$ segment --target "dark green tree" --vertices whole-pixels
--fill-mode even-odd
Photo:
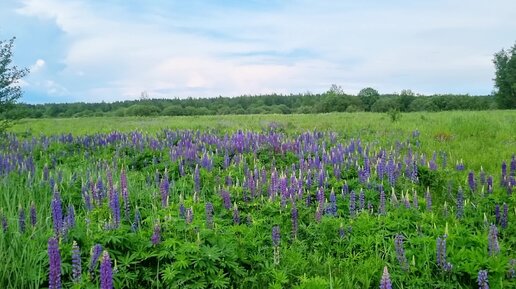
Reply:
[[[499,108],[506,109],[516,109],[516,44],[509,50],[505,50],[503,49],[495,54],[493,61],[495,65],[496,72],[495,73],[495,86],[496,90],[495,97]]]
[[[368,87],[363,89],[358,93],[358,97],[359,97],[363,104],[364,109],[367,111],[371,111],[371,109],[374,104],[379,98],[380,95],[377,90],[374,89],[370,87]]]
[[[14,37],[8,41],[4,41],[0,40],[0,133],[4,132],[6,128],[10,125],[12,120],[9,116],[8,112],[13,109],[15,103],[22,95],[22,91],[19,85],[19,80],[29,73],[29,70],[25,68],[20,69],[16,66],[12,66],[12,51],[15,39]]]

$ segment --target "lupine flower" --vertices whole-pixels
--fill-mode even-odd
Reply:
[[[456,215],[458,219],[462,218],[464,210],[464,197],[463,193],[462,188],[459,187],[458,193],[457,196],[457,210]]]
[[[69,204],[67,212],[67,215],[65,219],[66,224],[68,228],[74,228],[76,224],[75,219],[75,211],[73,205],[74,204]]]
[[[394,241],[396,252],[397,259],[401,267],[405,270],[409,269],[408,268],[408,263],[406,258],[403,244],[404,238],[402,235],[398,234],[397,234]]]
[[[500,250],[498,240],[498,232],[496,227],[493,223],[490,227],[490,228],[488,236],[488,251],[490,256],[496,255]]]
[[[139,210],[137,206],[135,213],[134,220],[134,221],[131,226],[132,231],[135,232],[140,228],[141,219],[141,215]]]
[[[500,224],[500,208],[499,204],[496,204],[495,207],[495,216],[496,224]]]
[[[113,285],[113,271],[111,265],[111,261],[109,255],[107,251],[104,251],[101,262],[100,269],[100,288],[103,289],[110,289],[114,288]]]
[[[236,202],[234,203],[233,212],[233,221],[235,225],[236,225],[240,224],[240,220],[238,208]]]
[[[61,260],[59,248],[57,238],[51,237],[48,241],[48,246],[49,268],[49,289],[61,289]]]
[[[489,194],[493,193],[493,177],[491,176],[490,175],[487,179],[488,193],[491,193]]]
[[[392,289],[392,286],[389,273],[387,267],[388,266],[385,266],[383,272],[380,284],[380,289]]]
[[[31,224],[34,228],[37,222],[37,215],[36,208],[34,202],[31,203],[30,212],[30,218]]]
[[[205,206],[206,222],[206,226],[211,229],[212,227],[213,229],[213,212],[214,210],[213,205],[211,202],[207,202]]]
[[[229,210],[231,207],[231,201],[229,192],[225,190],[221,190],[221,195],[225,209]]]
[[[431,211],[432,209],[432,200],[431,195],[428,187],[425,195],[426,205],[426,207],[427,211]]]
[[[159,244],[161,238],[160,234],[161,228],[159,222],[157,222],[154,227],[153,236],[152,234],[151,241],[154,246],[156,246],[158,244]]]
[[[330,201],[329,205],[326,209],[326,214],[332,216],[337,216],[337,209],[336,198],[335,194],[332,189],[330,195]]]
[[[294,239],[297,238],[298,224],[298,211],[294,203],[291,210],[292,228],[292,234]]]
[[[482,166],[481,165],[481,170],[479,176],[480,180],[480,184],[483,185],[487,184],[486,183],[486,176],[485,171],[484,171]]]
[[[350,194],[349,200],[350,198],[349,208],[350,216],[353,217],[355,216],[355,192],[352,190]]]
[[[452,267],[451,263],[447,262],[446,243],[446,235],[443,235],[442,238],[440,237],[437,238],[437,248],[436,252],[437,260],[437,265],[444,271],[451,271]]]
[[[26,218],[25,211],[21,205],[19,207],[19,216],[18,220],[19,224],[19,229],[21,233],[23,233],[25,232],[26,224]]]
[[[179,214],[181,218],[185,219],[186,217],[186,209],[184,205],[182,200],[180,202],[179,210]],[[180,198],[182,199],[182,197]]]
[[[112,196],[110,202],[110,206],[112,217],[112,227],[114,228],[118,228],[120,224],[121,217],[120,216],[120,204],[118,192],[116,191],[117,190],[113,191]]]
[[[78,283],[81,277],[82,268],[81,263],[81,258],[80,249],[76,241],[73,241],[72,248],[72,279],[74,283]]]
[[[501,220],[501,227],[504,229],[506,229],[508,224],[508,205],[505,203],[504,202],[503,208],[503,212]]]
[[[509,279],[515,279],[516,277],[516,259],[511,259],[509,262],[509,269],[507,273]]]
[[[189,207],[191,208],[186,209],[186,217],[185,219],[187,224],[191,224],[193,220],[194,216],[193,209],[193,207]]]
[[[170,186],[167,173],[167,171],[166,169],[162,179],[161,180],[160,189],[161,197],[161,201],[162,207],[166,207],[168,206],[169,192],[169,188]]]
[[[99,258],[102,253],[102,245],[98,244],[96,244],[92,247],[91,252],[91,257],[89,266],[89,270],[90,274],[93,274],[97,262]]]
[[[413,207],[416,209],[420,208],[419,207],[417,192],[414,189],[413,194]]]
[[[487,270],[480,270],[478,273],[478,277],[477,282],[478,280],[479,289],[489,289],[488,276]]]
[[[54,233],[57,237],[58,236],[62,230],[63,225],[63,221],[62,206],[61,199],[57,190],[56,191],[55,189],[53,198],[51,202],[51,206],[53,225]]]
[[[279,226],[275,225],[277,226],[273,226],[272,231],[272,242],[274,247],[278,247],[280,244],[280,230]]]
[[[470,190],[474,192],[476,189],[476,183],[474,175],[474,172],[472,171],[471,170],[468,174],[468,184],[470,188]]]

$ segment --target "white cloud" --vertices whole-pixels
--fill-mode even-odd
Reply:
[[[40,71],[44,67],[46,63],[45,62],[43,59],[37,59],[35,63],[30,67],[30,72],[32,73],[36,73]]]
[[[382,92],[397,91],[408,87],[418,92],[458,92],[472,82],[470,93],[491,91],[493,70],[491,59],[492,53],[513,43],[506,43],[507,35],[516,30],[516,24],[510,12],[516,10],[516,2],[508,0],[482,1],[443,1],[396,3],[387,5],[382,2],[365,4],[352,1],[286,1],[274,9],[258,10],[218,7],[208,1],[204,8],[189,14],[164,7],[133,12],[117,7],[85,1],[27,0],[18,11],[23,15],[53,20],[65,34],[69,46],[63,58],[64,69],[51,78],[65,85],[51,85],[53,93],[83,95],[89,100],[114,100],[122,98],[137,98],[144,89],[153,97],[238,95],[274,92],[284,93],[325,90],[333,83],[341,84],[347,92],[358,92],[363,86],[374,86]],[[309,55],[294,57],[288,56],[290,51],[307,51]],[[33,65],[36,71],[45,66],[44,62]]]

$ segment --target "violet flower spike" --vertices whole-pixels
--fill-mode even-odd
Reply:
[[[58,241],[55,237],[51,237],[48,241],[48,246],[49,268],[49,289],[61,289],[61,260],[60,253],[58,245]]]
[[[100,288],[103,289],[113,289],[113,270],[111,266],[111,260],[107,251],[104,251],[101,262],[100,269]]]
[[[81,277],[82,268],[81,263],[81,258],[80,249],[76,241],[73,241],[72,248],[72,280],[74,283],[78,283],[80,281]]]
[[[479,289],[489,289],[488,275],[487,270],[480,270],[478,273],[478,280],[477,278]]]
[[[388,271],[387,266],[385,266],[383,272],[382,277],[380,283],[380,289],[392,289],[392,284],[390,278],[389,272]]]

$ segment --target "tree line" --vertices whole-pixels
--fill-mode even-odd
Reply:
[[[333,89],[321,94],[309,94],[283,95],[279,94],[247,96],[207,98],[167,99],[145,99],[126,101],[91,103],[65,103],[31,104],[17,103],[7,114],[7,118],[52,118],[108,116],[177,116],[200,115],[253,114],[302,114],[340,112],[356,112],[360,111],[383,112],[395,110],[402,112],[425,111],[472,110],[497,109],[495,98],[491,96],[447,95],[416,95],[409,90],[396,94],[380,94],[372,88],[365,88],[357,95],[344,94],[338,86],[332,86]]]

